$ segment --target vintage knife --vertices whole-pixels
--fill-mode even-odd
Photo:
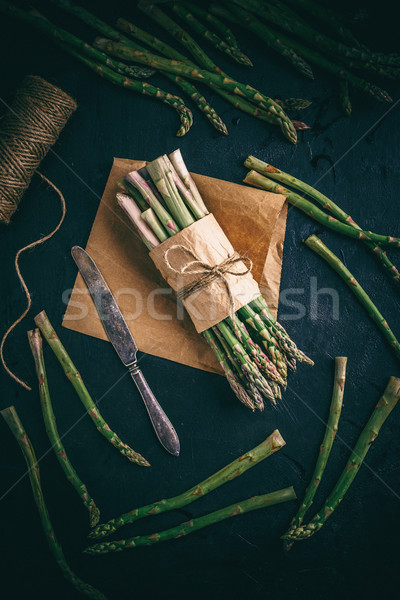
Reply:
[[[97,266],[87,252],[78,246],[74,246],[71,251],[72,256],[88,288],[108,337],[122,362],[128,369],[141,395],[158,439],[164,448],[172,455],[178,456],[180,451],[180,444],[179,439],[173,426],[153,394],[137,363],[137,346],[115,299]]]

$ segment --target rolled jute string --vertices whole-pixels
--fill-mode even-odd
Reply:
[[[199,275],[195,280],[179,289],[176,293],[178,300],[182,301],[191,295],[204,289],[210,285],[215,280],[219,279],[223,282],[226,289],[230,305],[232,319],[235,311],[235,304],[228,280],[225,275],[230,274],[239,277],[247,275],[252,269],[253,264],[250,258],[242,256],[236,252],[217,265],[212,265],[201,260],[192,249],[185,246],[176,244],[168,248],[164,254],[164,259],[168,267],[175,273],[181,275]],[[191,256],[194,260],[187,263],[179,269],[176,269],[171,263],[168,257],[170,252],[177,249],[185,252]],[[244,271],[238,272],[232,269],[233,265],[242,262],[248,265]]]
[[[27,76],[18,89],[13,102],[8,111],[0,121],[0,223],[9,223],[18,206],[23,194],[28,187],[32,177],[49,150],[55,143],[68,120],[77,107],[76,102],[65,92],[37,76]]]
[[[19,258],[24,251],[43,243],[54,235],[62,225],[66,212],[65,200],[59,189],[47,178],[37,170],[40,163],[57,139],[61,131],[76,108],[76,102],[60,89],[36,76],[27,76],[17,91],[13,104],[0,122],[0,222],[8,224],[17,207],[35,172],[58,194],[61,204],[62,214],[57,226],[48,234],[22,248],[17,252],[14,262],[16,271],[27,300],[27,305],[24,311],[7,330],[0,343],[0,358],[4,368],[11,377],[27,390],[32,389],[11,371],[7,365],[4,356],[4,345],[9,335],[28,313],[31,306],[31,298],[29,290],[22,276],[19,265]]]

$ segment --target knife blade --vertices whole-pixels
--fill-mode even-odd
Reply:
[[[78,246],[74,246],[71,250],[72,256],[87,286],[108,337],[123,364],[127,367],[141,395],[156,434],[163,447],[172,455],[178,456],[180,451],[179,439],[173,426],[152,392],[137,363],[137,346],[125,320],[112,293],[95,262],[85,250]]]

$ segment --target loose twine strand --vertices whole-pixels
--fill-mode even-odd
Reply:
[[[179,289],[176,294],[179,301],[183,301],[189,296],[206,288],[215,280],[220,279],[226,288],[231,310],[231,317],[234,323],[235,300],[232,294],[228,280],[225,275],[230,274],[239,277],[245,276],[252,271],[253,264],[250,258],[242,256],[235,251],[232,256],[228,257],[222,262],[216,265],[212,265],[201,260],[193,250],[185,246],[176,244],[168,248],[164,254],[164,259],[168,267],[175,273],[181,275],[187,274],[194,275],[200,275],[197,279]],[[174,250],[178,250],[183,251],[190,255],[194,260],[187,263],[180,269],[176,269],[170,262],[169,253]],[[240,262],[248,265],[244,271],[237,272],[236,270],[232,270],[232,266]]]
[[[8,329],[4,335],[0,344],[0,358],[5,371],[26,390],[32,389],[10,370],[4,359],[4,347],[7,337],[29,312],[31,305],[31,296],[20,271],[19,258],[23,252],[45,242],[53,236],[61,226],[66,213],[65,199],[60,191],[53,183],[37,170],[42,160],[55,142],[76,107],[75,101],[67,94],[38,76],[27,76],[18,89],[11,107],[1,120],[0,133],[0,223],[8,224],[16,210],[24,193],[28,187],[35,172],[58,194],[61,202],[62,215],[56,227],[48,234],[20,249],[15,256],[14,265],[27,300],[27,305],[24,311]]]

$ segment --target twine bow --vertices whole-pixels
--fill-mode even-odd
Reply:
[[[228,296],[231,308],[231,314],[233,315],[235,306],[233,297],[226,274],[230,274],[239,277],[247,275],[252,269],[253,264],[250,258],[240,256],[236,251],[232,256],[228,257],[222,262],[216,265],[211,265],[203,261],[190,249],[181,245],[173,245],[167,249],[164,255],[165,264],[175,273],[181,275],[187,274],[200,276],[194,281],[186,285],[176,292],[178,300],[182,301],[194,293],[207,287],[215,280],[220,279],[224,283]],[[168,257],[169,253],[177,249],[183,251],[192,256],[194,260],[189,262],[181,268],[177,269],[172,266]],[[232,269],[232,266],[240,262],[247,263],[246,270],[238,272]]]

